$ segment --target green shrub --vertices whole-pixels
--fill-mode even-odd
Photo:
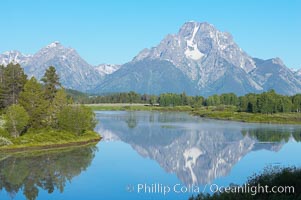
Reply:
[[[4,128],[0,128],[0,136],[7,138],[10,138],[11,136],[9,132],[5,129]]]
[[[23,107],[15,104],[7,108],[6,113],[4,116],[5,122],[5,126],[6,130],[10,133],[12,137],[19,137],[20,135],[25,129],[28,124],[29,120],[29,116]]]
[[[95,115],[91,109],[87,107],[83,106],[76,105],[74,106],[65,106],[58,115],[58,124],[60,129],[67,131],[72,132],[78,135],[82,135],[85,131],[92,130],[94,129],[96,124]]]

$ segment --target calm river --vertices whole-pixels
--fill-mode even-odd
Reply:
[[[0,200],[16,199],[67,200],[87,200],[112,199],[148,200],[155,199],[186,200],[191,196],[203,191],[210,192],[210,186],[227,186],[232,183],[241,184],[245,182],[249,176],[257,172],[261,172],[265,167],[292,166],[301,167],[301,160],[298,156],[301,152],[301,126],[256,124],[211,120],[191,116],[185,113],[165,112],[145,112],[105,111],[96,113],[98,124],[95,130],[103,136],[103,140],[94,146],[44,152],[10,155],[4,154],[0,155]]]

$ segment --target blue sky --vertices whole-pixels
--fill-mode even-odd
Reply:
[[[230,32],[239,46],[252,56],[262,58],[280,57],[288,67],[301,68],[301,1],[297,0],[185,0],[154,0],[150,1],[118,0],[14,0],[1,1],[0,17],[1,21],[0,44],[0,52],[16,49],[28,54],[32,54],[53,41],[59,41],[65,46],[75,48],[83,58],[91,64],[96,65],[102,63],[113,63],[120,64],[130,61],[141,49],[156,46],[168,33],[176,33],[184,22],[191,20],[210,23],[220,30]]]

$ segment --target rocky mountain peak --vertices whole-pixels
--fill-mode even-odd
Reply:
[[[59,41],[55,41],[46,46],[46,48],[54,48],[58,46],[62,46],[61,45]]]
[[[190,21],[185,23],[184,23],[180,29],[179,30],[178,35],[180,35],[184,37],[191,35],[195,30],[199,30],[203,32],[214,32],[218,30],[213,26],[213,25],[206,22],[200,22]]]
[[[281,65],[284,66],[284,64],[282,60],[278,57],[274,58],[271,59],[271,60],[273,64]]]
[[[70,50],[74,50],[74,49],[63,46],[59,41],[55,41],[51,43],[46,46],[39,51],[49,52],[61,50],[65,50],[66,51]]]
[[[184,23],[177,34],[172,34],[168,35],[161,41],[159,45],[149,49],[145,49],[138,54],[133,60],[135,62],[145,59],[156,59],[168,61],[183,72],[186,76],[197,84],[198,89],[202,90],[210,84],[217,83],[219,88],[224,87],[217,82],[217,81],[226,74],[233,74],[233,70],[237,73],[248,73],[256,67],[255,63],[234,41],[231,35],[228,33],[220,31],[210,24],[206,22],[202,23],[193,21]],[[246,77],[247,81],[241,89],[246,88],[254,88],[260,91],[261,87],[249,78],[251,77]],[[241,76],[233,79],[240,83]]]
[[[63,46],[60,42],[56,41],[46,46],[30,57],[26,63],[22,64],[25,72],[30,76],[34,76],[39,80],[44,74],[46,69],[50,66],[54,66],[60,78],[61,83],[67,88],[75,89],[83,91],[90,89],[99,83],[101,79],[101,77],[95,68],[89,64],[77,53],[75,49]]]

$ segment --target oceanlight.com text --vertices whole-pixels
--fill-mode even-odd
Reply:
[[[248,193],[252,195],[261,194],[292,194],[296,191],[295,190],[294,186],[273,186],[263,185],[257,184],[259,185],[253,185],[245,184],[241,186],[236,185],[234,186],[227,186],[227,187],[216,185],[218,184],[212,184],[209,186],[210,191],[213,193],[218,193],[216,192],[223,193]]]
[[[207,184],[203,186],[193,185],[184,185],[180,184],[168,185],[158,183],[148,184],[145,183],[141,184],[133,185],[129,185],[125,188],[128,192],[132,192],[148,194],[159,194],[166,195],[170,193],[179,193],[177,194],[185,193],[196,194],[208,192],[211,193],[248,193],[252,195],[261,194],[277,194],[275,193],[284,194],[292,194],[295,192],[295,188],[292,186],[277,186],[259,185],[261,184],[256,185],[252,185],[246,184],[239,186],[240,185],[221,186],[217,184]]]

